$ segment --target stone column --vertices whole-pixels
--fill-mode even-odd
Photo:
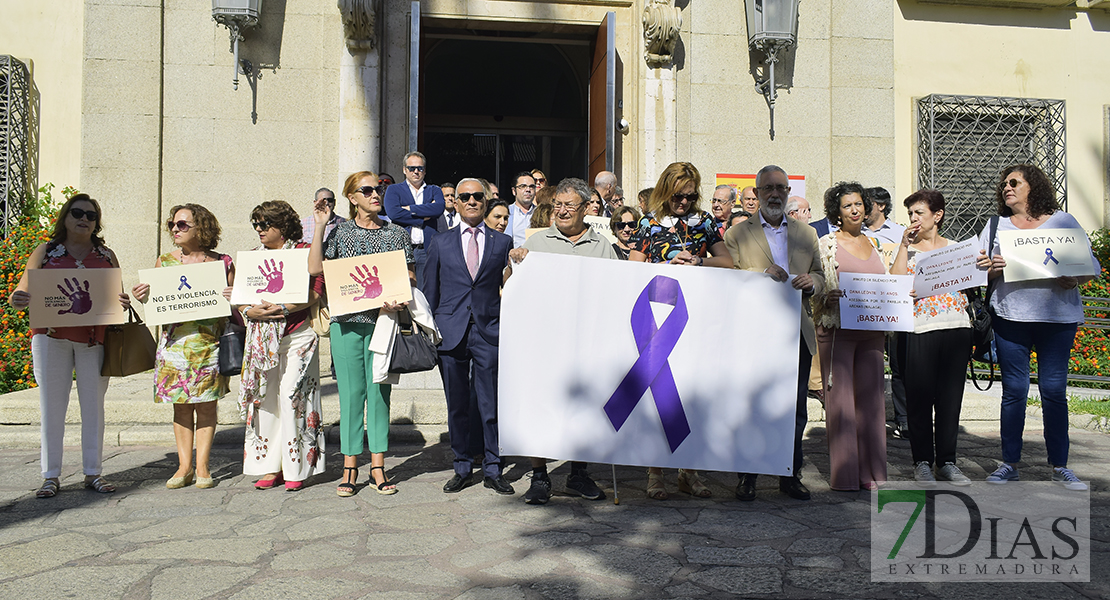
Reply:
[[[664,168],[677,159],[676,68],[673,63],[673,55],[679,36],[682,20],[680,11],[667,0],[651,0],[646,2],[642,18],[644,41],[644,58],[647,68],[644,79],[644,100],[641,110],[641,134],[644,161],[641,172],[641,187],[653,186]]]
[[[376,15],[373,10],[371,0],[338,0],[337,4],[340,10],[344,26],[346,42],[340,61],[339,147],[337,164],[340,178],[352,172],[362,170],[377,170],[380,140],[380,53],[376,43],[375,28]]]

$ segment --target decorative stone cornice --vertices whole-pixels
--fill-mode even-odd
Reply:
[[[675,47],[679,37],[679,32],[682,21],[680,10],[672,5],[670,0],[649,0],[645,5],[643,17],[645,51],[644,56],[647,65],[652,68],[662,68],[672,61]]]
[[[337,5],[341,13],[347,46],[351,51],[362,50],[369,50],[375,48],[375,21],[376,17],[374,8],[375,0],[337,0]]]

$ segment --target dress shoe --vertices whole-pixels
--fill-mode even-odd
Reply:
[[[799,500],[809,500],[811,497],[810,491],[805,487],[797,477],[780,477],[779,486],[779,490],[790,497]]]
[[[469,474],[464,476],[457,473],[443,486],[443,491],[446,493],[456,493],[468,486],[471,482],[471,475]]]
[[[757,475],[749,474],[742,474],[740,478],[736,491],[736,498],[742,501],[753,501],[756,497],[756,487]]]
[[[487,476],[484,479],[484,487],[491,489],[497,493],[503,495],[512,495],[516,492],[511,485],[505,480],[503,476],[499,475],[496,478]]]

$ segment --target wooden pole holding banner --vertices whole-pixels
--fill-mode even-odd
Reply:
[[[619,495],[617,487],[617,481],[616,476],[615,465],[611,465],[612,471],[612,475],[614,495],[614,505],[619,505]]]

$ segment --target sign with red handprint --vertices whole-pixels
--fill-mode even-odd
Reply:
[[[356,313],[379,308],[386,302],[409,302],[412,298],[404,250],[393,251],[350,258],[324,261],[325,282],[330,312],[334,316]]]
[[[307,301],[309,280],[307,265],[309,249],[245,251],[237,252],[236,265],[236,276],[231,300],[232,304],[256,304],[263,300],[273,303],[303,303]]]
[[[32,327],[70,327],[126,323],[126,315],[117,295],[122,291],[121,269],[33,269],[28,272],[31,301],[29,312]]]

